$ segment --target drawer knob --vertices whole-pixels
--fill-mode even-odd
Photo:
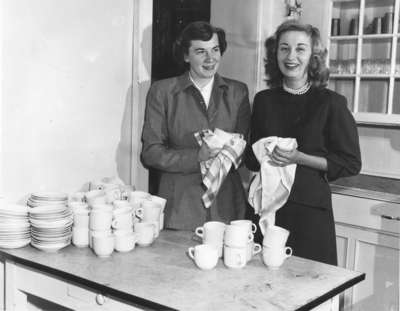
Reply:
[[[381,214],[381,217],[385,219],[400,221],[400,217],[399,217],[388,215]]]
[[[98,305],[103,305],[106,301],[105,297],[101,294],[97,294],[96,297],[96,301]]]

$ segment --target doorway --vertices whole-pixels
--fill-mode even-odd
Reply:
[[[155,81],[179,75],[183,73],[183,71],[174,60],[172,52],[173,44],[175,40],[182,30],[191,22],[200,20],[210,22],[210,14],[211,0],[153,0],[153,20],[152,43],[152,70],[151,75],[152,81]],[[159,176],[159,172],[154,169],[149,169],[149,193],[154,194],[158,193]]]

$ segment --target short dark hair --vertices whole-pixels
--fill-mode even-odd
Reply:
[[[290,31],[298,31],[306,33],[311,39],[311,49],[312,53],[308,67],[308,78],[312,85],[318,87],[326,87],[329,77],[329,70],[326,66],[327,49],[322,46],[322,42],[319,29],[309,24],[303,24],[296,20],[290,20],[283,23],[279,26],[274,34],[265,41],[266,54],[265,65],[265,72],[267,76],[267,84],[272,87],[280,86],[282,83],[283,76],[279,68],[277,60],[277,52],[279,41],[283,33]]]
[[[203,21],[196,21],[189,24],[183,29],[181,33],[176,40],[173,47],[173,53],[175,60],[179,65],[184,66],[188,65],[184,61],[185,54],[188,54],[191,44],[191,40],[196,40],[209,41],[212,37],[214,33],[217,34],[221,56],[226,51],[227,45],[225,32],[222,28],[214,27],[210,23]]]

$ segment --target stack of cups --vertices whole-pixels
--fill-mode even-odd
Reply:
[[[134,249],[135,245],[137,241],[137,235],[133,231],[133,226],[137,218],[132,206],[127,199],[118,199],[113,201],[113,218],[112,225],[115,242],[114,249],[119,252],[128,252]]]
[[[136,218],[136,214],[133,213],[133,209],[128,202],[126,203],[114,201],[114,205],[112,225],[115,241],[114,249],[119,252],[127,252],[133,250],[137,241],[137,235],[133,231],[134,219]]]
[[[260,253],[262,251],[262,247],[260,243],[256,243],[252,240],[247,242],[247,247],[246,260],[247,262],[251,260],[255,255]],[[242,227],[246,228],[248,233],[252,233],[254,235],[257,229],[256,225],[249,220],[235,220],[230,222],[231,225],[244,226]]]
[[[80,247],[85,247],[89,246],[89,209],[88,204],[83,202],[76,201],[74,202],[70,202],[69,205],[73,212],[73,217],[72,238],[72,242],[75,246]]]
[[[93,190],[92,190],[85,193],[85,199],[89,206],[89,207],[93,207],[93,205],[98,204],[106,204],[107,202],[107,198],[103,190],[97,189]]]
[[[114,249],[114,237],[111,231],[111,228],[113,220],[113,206],[109,204],[97,204],[93,205],[89,215],[89,244],[95,253],[100,257],[107,257],[111,255]]]
[[[289,231],[281,227],[277,226],[270,226],[265,229],[263,241],[263,246],[262,255],[264,264],[271,269],[277,269],[283,264],[284,260],[292,255],[292,247],[286,247],[286,243],[289,236]]]
[[[166,199],[157,196],[151,195],[149,193],[141,191],[132,191],[129,197],[129,201],[133,208],[133,212],[136,217],[134,223],[134,230],[137,235],[137,242],[139,246],[147,246],[152,244],[155,239],[159,236],[159,232],[164,228],[164,211],[166,204]]]
[[[202,239],[202,243],[213,247],[217,250],[218,258],[221,258],[223,253],[223,248],[224,234],[226,226],[224,223],[216,221],[210,221],[203,224],[203,226],[195,228],[195,234]]]
[[[231,224],[226,226],[224,237],[224,246],[223,250],[224,254],[224,264],[229,268],[243,268],[246,264],[249,258],[248,253],[248,247],[249,243],[253,242],[254,238],[254,234],[252,232],[252,226],[240,224]]]

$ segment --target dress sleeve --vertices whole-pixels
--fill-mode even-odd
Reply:
[[[167,104],[167,97],[164,90],[161,89],[158,84],[153,84],[148,93],[146,99],[146,106],[145,117],[142,134],[142,140],[143,144],[141,156],[144,165],[155,168],[162,171],[174,173],[194,173],[200,171],[200,166],[197,159],[199,148],[173,149],[168,146],[167,113],[166,102]]]
[[[361,158],[358,133],[355,121],[347,106],[347,101],[345,97],[338,94],[331,106],[331,111],[329,119],[327,149],[328,149],[327,162],[328,163],[327,180],[332,181],[338,178],[355,175],[359,173],[361,168]]]
[[[256,95],[254,99],[253,106],[252,115],[251,113],[250,130],[249,141],[246,148],[245,155],[245,164],[248,169],[252,171],[260,171],[260,165],[256,157],[253,152],[252,145],[261,138],[261,134],[259,130],[258,131],[259,126],[259,122],[258,116],[263,115],[259,113],[260,105],[260,96]]]

